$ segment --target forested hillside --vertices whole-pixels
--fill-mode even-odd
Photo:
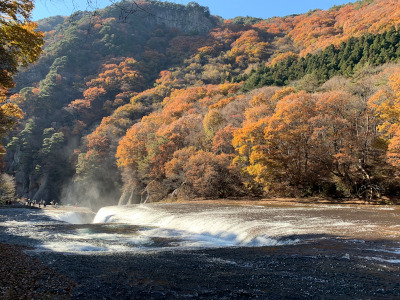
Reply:
[[[247,17],[225,20],[211,15],[207,8],[191,3],[186,6],[154,1],[139,2],[143,10],[131,13],[134,2],[125,1],[94,13],[78,12],[67,18],[55,17],[39,21],[39,29],[45,32],[45,44],[42,55],[37,63],[20,72],[10,102],[19,105],[25,113],[25,119],[7,141],[6,171],[15,176],[18,195],[35,199],[60,200],[66,203],[91,201],[94,206],[117,203],[121,204],[200,197],[263,196],[320,196],[337,198],[356,197],[377,201],[393,201],[399,196],[400,118],[399,84],[400,80],[400,9],[394,0],[364,0],[323,11],[317,10],[305,14],[265,20]]]

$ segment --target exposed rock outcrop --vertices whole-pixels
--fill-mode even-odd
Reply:
[[[141,203],[148,203],[159,202],[167,197],[168,193],[168,189],[161,182],[154,180],[148,184],[144,190],[141,195]]]
[[[119,206],[124,205],[140,204],[141,202],[141,196],[140,192],[136,191],[136,189],[128,189],[123,191],[119,200],[118,204]]]
[[[174,190],[168,197],[168,198],[172,200],[176,200],[180,199],[187,200],[193,197],[192,189],[191,189],[190,185],[185,182],[184,181],[181,186]]]
[[[192,2],[185,6],[176,4],[152,1],[136,4],[138,2],[128,1],[123,1],[118,6],[108,12],[110,13],[110,17],[114,16],[117,9],[121,19],[126,19],[127,22],[135,18],[147,23],[149,27],[154,27],[160,25],[164,25],[169,28],[175,28],[187,34],[206,34],[219,23],[219,19],[217,17],[210,15],[209,8],[201,6],[194,2]]]
[[[49,175],[47,174],[43,174],[37,181],[36,179],[37,190],[34,194],[33,192],[35,191],[31,191],[33,195],[32,198],[38,200],[47,199],[49,195],[49,192],[47,187]]]
[[[169,28],[176,28],[186,33],[199,34],[205,34],[209,32],[212,28],[216,26],[217,21],[214,17],[210,16],[208,8],[200,6],[194,3],[193,3],[186,6],[182,6],[181,9],[167,9],[157,6],[152,6],[150,12],[147,16],[147,22],[157,25],[164,25]]]

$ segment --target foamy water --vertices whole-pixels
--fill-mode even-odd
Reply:
[[[67,253],[102,254],[124,252],[139,252],[212,248],[225,247],[245,247],[278,246],[312,242],[318,239],[329,237],[356,240],[361,242],[365,240],[386,239],[399,242],[399,247],[387,249],[376,249],[376,254],[364,258],[389,263],[400,263],[400,210],[392,207],[353,207],[336,205],[332,206],[286,206],[282,207],[266,206],[243,206],[192,204],[148,204],[129,206],[111,206],[100,209],[96,215],[87,210],[72,207],[55,209],[51,208],[42,210],[10,210],[10,215],[0,215],[0,226],[6,234],[27,239],[39,252],[53,251]]]
[[[253,207],[215,206],[207,207],[200,205],[181,205],[160,204],[156,205],[139,205],[127,207],[105,207],[98,212],[93,223],[126,223],[155,228],[142,232],[146,235],[164,238],[176,238],[184,240],[185,246],[205,247],[236,246],[270,246],[297,243],[300,239],[292,238],[284,238],[293,235],[316,233],[321,226],[334,226],[338,227],[352,226],[353,224],[339,219],[311,218],[304,219],[285,214],[284,212],[303,210],[299,208],[275,208],[259,206]]]

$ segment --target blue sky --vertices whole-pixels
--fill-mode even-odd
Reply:
[[[238,16],[250,16],[263,18],[267,18],[275,16],[284,16],[292,14],[304,13],[312,9],[318,8],[323,9],[327,9],[335,5],[339,5],[351,1],[337,0],[325,0],[321,1],[315,0],[262,0],[198,0],[196,2],[203,6],[208,6],[212,14],[221,16],[226,19]],[[37,20],[43,18],[56,15],[69,15],[75,11],[80,10],[90,10],[94,8],[102,8],[111,4],[114,0],[35,0],[35,8],[33,12],[33,20]],[[191,0],[176,0],[171,2],[182,4],[187,4]]]

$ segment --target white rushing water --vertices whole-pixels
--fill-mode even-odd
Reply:
[[[139,233],[145,236],[179,240],[178,245],[186,247],[216,247],[239,246],[264,246],[279,245],[297,242],[296,240],[279,241],[266,234],[267,226],[271,229],[278,224],[266,224],[265,219],[257,220],[248,216],[246,210],[242,208],[240,212],[237,208],[219,208],[215,210],[209,210],[199,211],[198,208],[193,211],[188,211],[184,209],[174,209],[170,206],[159,206],[140,205],[128,208],[120,207],[110,207],[102,208],[97,214],[93,222],[96,223],[125,223],[143,226],[147,229]],[[292,224],[284,222],[280,222],[279,226],[289,228]]]
[[[206,247],[237,246],[269,246],[296,243],[299,239],[282,239],[292,235],[314,233],[317,226],[349,226],[353,224],[339,219],[310,218],[293,215],[300,208],[277,208],[258,206],[237,207],[231,206],[179,205],[162,204],[164,205],[140,205],[128,207],[107,207],[100,209],[93,222],[98,223],[125,223],[153,227],[142,233],[149,236],[155,236],[163,238],[175,238],[182,239],[185,246]],[[285,213],[291,211],[292,215]]]
[[[327,236],[361,239],[381,237],[399,240],[400,210],[389,207],[368,208],[364,207],[334,206],[246,206],[195,204],[147,204],[130,206],[111,206],[100,209],[96,215],[87,210],[73,207],[53,209],[31,210],[23,215],[21,210],[21,218],[3,216],[0,225],[4,227],[7,234],[29,238],[38,251],[54,251],[68,253],[97,253],[136,252],[195,249],[223,247],[278,246],[307,242]],[[393,261],[400,259],[400,249],[389,249],[394,254]],[[379,259],[379,256],[375,256],[368,259]]]

